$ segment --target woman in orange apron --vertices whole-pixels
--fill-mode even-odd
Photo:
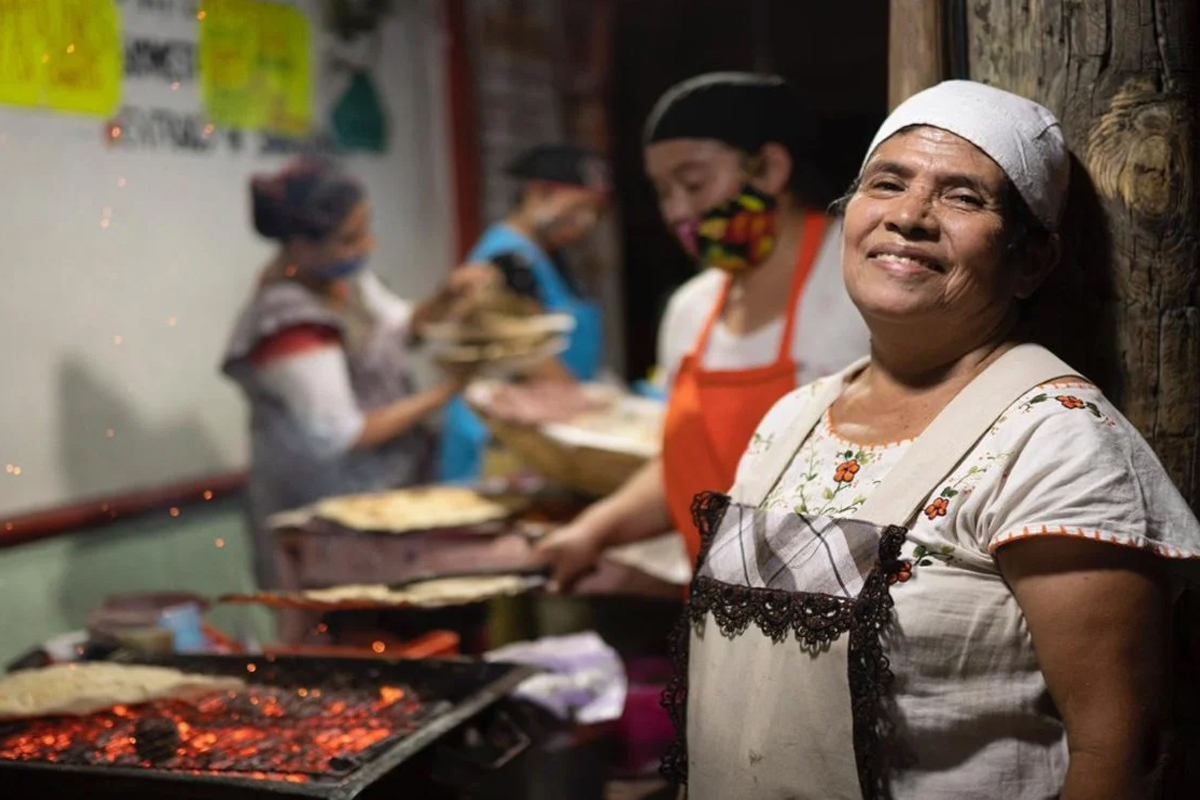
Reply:
[[[658,194],[663,219],[704,270],[672,295],[660,329],[659,364],[669,375],[669,401],[662,453],[613,494],[540,543],[538,552],[554,566],[555,584],[564,589],[590,569],[605,548],[654,537],[675,529],[683,532],[692,559],[700,547],[691,516],[692,497],[705,488],[732,485],[738,460],[762,416],[779,398],[802,383],[836,371],[868,351],[869,335],[845,292],[840,269],[840,226],[823,214],[823,163],[798,102],[782,78],[738,73],[716,73],[687,80],[667,92],[654,109],[644,131],[646,168]]]

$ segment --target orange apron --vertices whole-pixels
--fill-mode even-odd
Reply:
[[[790,351],[799,304],[829,220],[821,213],[810,213],[805,217],[778,356],[773,364],[741,370],[707,370],[701,365],[711,331],[722,313],[733,278],[727,279],[692,351],[681,361],[672,386],[664,427],[663,463],[666,498],[675,526],[683,534],[690,558],[695,561],[701,543],[691,515],[692,498],[704,490],[727,491],[733,484],[738,463],[759,421],[779,398],[796,387],[796,365]]]

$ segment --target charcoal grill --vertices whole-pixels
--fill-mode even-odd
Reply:
[[[433,743],[499,701],[520,682],[535,672],[533,668],[468,660],[422,660],[418,661],[296,657],[175,656],[147,662],[203,674],[240,676],[254,689],[309,687],[330,693],[375,690],[382,686],[402,686],[414,692],[427,712],[415,721],[412,731],[395,733],[350,758],[332,760],[326,769],[302,774],[249,774],[236,767],[231,774],[197,774],[168,766],[156,766],[155,749],[172,753],[174,728],[159,739],[152,717],[138,722],[138,754],[146,759],[139,767],[90,764],[86,756],[72,755],[55,763],[36,760],[0,760],[0,795],[9,800],[28,798],[148,798],[244,800],[282,800],[308,798],[335,800],[369,800],[387,786],[386,794],[393,797],[399,786],[415,787],[404,771]],[[11,723],[0,728],[1,742],[31,723]]]

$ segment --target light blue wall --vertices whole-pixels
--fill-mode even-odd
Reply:
[[[118,593],[159,590],[186,590],[213,597],[225,592],[244,591],[253,587],[249,536],[242,514],[241,500],[234,498],[184,507],[177,518],[164,511],[11,548],[0,549],[0,666],[54,634],[83,627],[91,610],[102,604],[107,596]],[[217,606],[207,619],[231,636],[250,631],[261,640],[272,638],[270,614],[260,609]],[[215,546],[219,538],[225,542],[222,548]]]

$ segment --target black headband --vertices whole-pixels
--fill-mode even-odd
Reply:
[[[668,90],[657,103],[646,123],[643,140],[645,145],[669,139],[713,139],[752,154],[770,141],[786,146],[793,157],[817,155],[808,151],[802,112],[798,99],[781,77],[743,73],[710,73],[687,80]]]
[[[568,144],[539,145],[523,153],[509,165],[507,173],[511,177],[528,181],[545,181],[607,191],[609,187],[608,169],[605,161],[601,155],[589,149]]]

